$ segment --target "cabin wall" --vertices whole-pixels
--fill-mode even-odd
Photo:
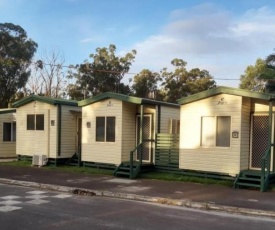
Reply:
[[[161,118],[160,133],[171,133],[172,129],[171,124],[172,126],[172,120],[175,120],[174,125],[176,125],[176,131],[178,128],[178,123],[180,119],[180,107],[176,108],[173,107],[161,106]],[[178,133],[177,130],[176,133]]]
[[[74,112],[79,112],[80,117],[81,107],[62,105],[61,106],[61,152],[60,156],[57,157],[60,158],[65,158],[72,157],[72,155],[76,153],[77,149],[77,114]]]
[[[122,139],[122,117],[123,105],[121,101],[114,99],[107,99],[82,107],[82,161],[104,163],[108,163],[117,165],[121,163]],[[115,142],[96,142],[96,117],[106,117],[111,116],[116,118],[115,123]],[[88,129],[87,124],[91,124]]]
[[[137,107],[135,104],[124,102],[122,102],[123,106],[122,119],[122,146],[122,161],[129,161],[130,159],[130,151],[134,149],[136,146],[136,115]]]
[[[41,155],[46,155],[49,157],[53,157],[55,152],[56,146],[56,138],[50,137],[50,133],[52,135],[56,135],[56,126],[50,126],[50,120],[56,120],[56,106],[44,103],[37,101],[29,103],[18,108],[17,109],[17,114],[16,118],[17,122],[17,134],[16,155],[23,155],[32,156],[36,154]],[[27,130],[27,114],[44,114],[44,130]]]
[[[3,123],[7,122],[9,123],[16,122],[16,113],[2,113],[4,114],[0,114],[0,159],[3,158],[9,158],[16,157],[16,141],[4,141],[3,136],[4,135],[3,130]]]
[[[201,146],[201,125],[203,116],[231,116],[231,127],[230,134],[234,131],[241,133],[241,125],[242,99],[240,96],[236,96],[224,94],[219,95],[204,99],[191,103],[181,105],[180,118],[180,160],[179,165],[180,169],[194,170],[227,174],[234,175],[238,174],[240,170],[240,137],[236,138],[230,138],[230,147],[205,147]]]

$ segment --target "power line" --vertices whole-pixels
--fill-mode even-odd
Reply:
[[[54,66],[63,68],[76,69],[77,69],[77,67],[73,65],[68,65],[54,64],[46,63],[40,60],[36,60],[38,61],[31,61],[30,64],[34,65],[39,68],[43,67],[43,65]],[[127,72],[125,73],[122,71],[109,70],[105,70],[101,69],[102,70],[96,69],[91,69],[92,71],[97,72],[110,73],[121,74],[123,73],[129,75],[137,75],[138,73],[131,72]],[[240,79],[232,78],[218,78],[212,77],[213,80],[218,80],[235,81],[240,81]],[[1,58],[0,56],[0,61],[10,60],[14,61],[27,62],[21,59]],[[81,64],[84,65],[86,64]]]

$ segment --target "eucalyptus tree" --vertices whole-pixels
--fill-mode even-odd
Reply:
[[[116,56],[116,46],[112,44],[107,48],[105,47],[101,48],[97,48],[95,54],[90,54],[91,61],[85,60],[84,63],[75,66],[76,70],[70,73],[70,77],[76,77],[76,86],[74,87],[71,86],[71,89],[81,90],[84,92],[83,95],[85,97],[89,95],[93,95],[94,96],[106,92],[114,92],[118,93],[129,94],[130,90],[129,86],[121,82],[126,73],[128,73],[133,62],[135,58],[136,53],[135,49],[121,57]],[[71,95],[75,92],[72,90]]]
[[[32,39],[28,38],[26,31],[21,27],[19,25],[15,25],[11,23],[0,23],[0,108],[8,107],[15,94],[17,93],[19,89],[23,88],[26,84],[30,75],[30,71],[29,67],[31,63],[34,54],[38,46]]]
[[[258,58],[255,63],[255,65],[251,65],[247,66],[245,72],[240,77],[240,81],[239,88],[244,89],[256,91],[260,92],[264,92],[265,90],[265,88],[266,80],[262,79],[261,76],[266,66],[265,60],[260,58]]]
[[[202,70],[198,68],[194,68],[188,71],[186,68],[187,63],[181,59],[174,58],[171,62],[174,67],[174,71],[169,71],[165,67],[161,72],[161,76],[163,79],[162,85],[166,95],[165,94],[164,100],[170,102],[175,102],[182,97],[185,97],[211,88],[216,87],[216,83],[213,78],[207,70]]]
[[[265,92],[270,93],[275,93],[275,53],[271,53],[265,60],[265,67],[259,77],[259,79],[263,80],[266,82],[265,85]]]
[[[143,69],[141,72],[134,76],[134,82],[132,86],[133,92],[134,90],[133,94],[138,97],[148,98],[152,98],[153,97],[155,99],[158,88],[158,84],[161,80],[160,74],[156,72],[153,72],[147,69]]]

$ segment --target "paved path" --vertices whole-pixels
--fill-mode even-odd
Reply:
[[[11,180],[34,182],[41,184],[48,184],[52,185],[86,189],[97,191],[106,191],[112,193],[114,197],[130,198],[147,197],[149,201],[152,198],[159,198],[157,202],[169,203],[169,199],[177,201],[172,203],[176,203],[183,200],[185,204],[195,202],[206,204],[214,209],[218,206],[227,206],[234,207],[234,210],[242,209],[257,210],[262,213],[271,214],[275,217],[275,192],[273,191],[262,193],[257,190],[237,189],[214,185],[207,185],[191,183],[175,182],[143,179],[133,180],[116,178],[111,176],[101,175],[91,175],[80,173],[61,172],[61,171],[42,168],[20,167],[7,166],[1,165],[0,168],[0,178],[3,178]]]

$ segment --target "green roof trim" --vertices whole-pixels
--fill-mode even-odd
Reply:
[[[0,109],[0,114],[14,113],[16,113],[16,109],[12,108],[8,108],[6,109]]]
[[[219,87],[218,87],[205,91],[192,95],[185,97],[182,98],[177,101],[180,105],[189,103],[193,102],[210,97],[220,94],[226,94],[240,96],[252,98],[257,99],[267,100],[268,101],[275,98],[273,94],[271,94],[255,92],[247,90],[234,88],[221,86]]]
[[[172,107],[179,107],[179,105],[177,104],[159,101],[143,98],[136,97],[132,96],[125,95],[111,92],[108,92],[101,94],[78,102],[78,105],[82,107],[91,104],[107,99],[116,99],[118,100],[127,102],[140,105],[145,104],[156,105],[160,105]]]
[[[58,104],[63,105],[74,106],[78,106],[78,102],[77,101],[62,99],[57,98],[53,98],[42,96],[35,95],[31,95],[18,101],[12,104],[12,105],[13,108],[17,108],[34,101],[37,101],[49,104],[56,105]]]

